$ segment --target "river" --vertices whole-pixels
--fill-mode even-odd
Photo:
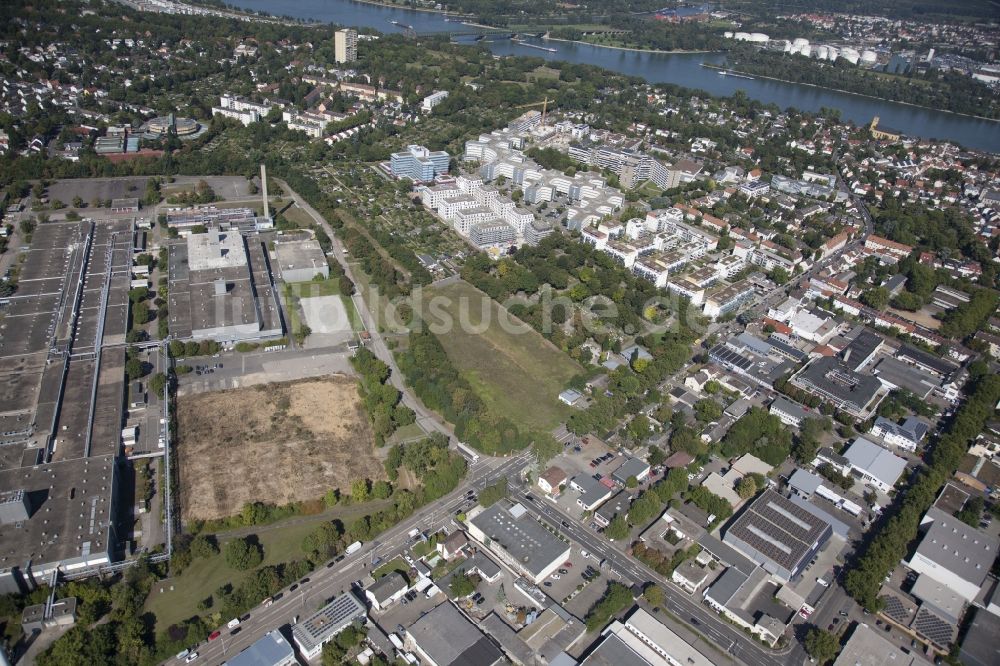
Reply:
[[[584,44],[555,41],[545,41],[545,46],[557,49],[556,54],[504,40],[495,40],[486,44],[496,54],[540,57],[548,60],[590,64],[657,83],[671,83],[724,97],[742,89],[749,97],[784,108],[790,107],[815,112],[824,107],[839,110],[842,118],[860,125],[868,124],[875,115],[879,116],[882,124],[912,136],[950,140],[967,147],[1000,153],[1000,122],[978,119],[937,110],[918,107],[804,85],[761,79],[747,79],[721,75],[710,69],[702,67],[701,62],[720,64],[726,59],[723,53],[673,54],[613,49]],[[372,28],[384,32],[400,32],[405,28],[388,22],[392,20],[413,28],[416,33],[460,32],[467,27],[438,13],[399,9],[345,0],[297,0],[293,2],[278,0],[229,0],[233,5],[247,9],[341,25]]]

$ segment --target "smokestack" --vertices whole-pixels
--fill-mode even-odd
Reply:
[[[263,199],[263,216],[266,218],[270,218],[267,188],[266,167],[265,164],[261,164],[261,180]]]

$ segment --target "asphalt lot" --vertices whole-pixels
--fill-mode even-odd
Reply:
[[[212,369],[211,373],[198,375],[196,370],[178,377],[178,395],[187,395],[215,391],[336,374],[355,374],[349,360],[352,354],[345,344],[320,350],[284,350],[272,352],[257,351],[247,353],[233,352],[222,352],[216,357],[193,357],[177,360],[178,364]],[[221,368],[214,367],[221,364]]]

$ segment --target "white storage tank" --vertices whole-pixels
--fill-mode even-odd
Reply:
[[[829,45],[828,50],[828,58],[831,62],[836,61],[839,56],[839,52],[837,48]]]
[[[763,33],[756,32],[750,34],[749,41],[760,43],[765,43],[769,41],[769,36]]]
[[[809,49],[809,40],[802,38],[798,38],[793,41],[791,49],[791,53],[804,53],[808,55]]]
[[[732,39],[734,37],[734,33],[731,31],[728,31],[724,32],[724,38],[728,39]]]
[[[840,56],[851,63],[856,65],[860,59],[860,54],[856,49],[849,47],[843,47],[840,52]]]
[[[744,32],[736,32],[734,35],[734,39],[738,41],[750,41],[751,36],[750,33]]]
[[[821,45],[816,48],[816,57],[820,60],[827,60],[829,52],[828,47]]]
[[[875,52],[871,50],[864,50],[861,55],[860,59],[862,64],[869,65],[874,65],[877,61],[877,56]]]

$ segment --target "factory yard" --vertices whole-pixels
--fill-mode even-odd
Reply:
[[[178,401],[180,482],[184,502],[181,509],[183,520],[218,518],[238,513],[247,501],[281,504],[318,498],[334,487],[348,493],[352,479],[368,477],[374,480],[384,478],[383,466],[374,451],[373,438],[354,380],[341,375],[180,397]]]

